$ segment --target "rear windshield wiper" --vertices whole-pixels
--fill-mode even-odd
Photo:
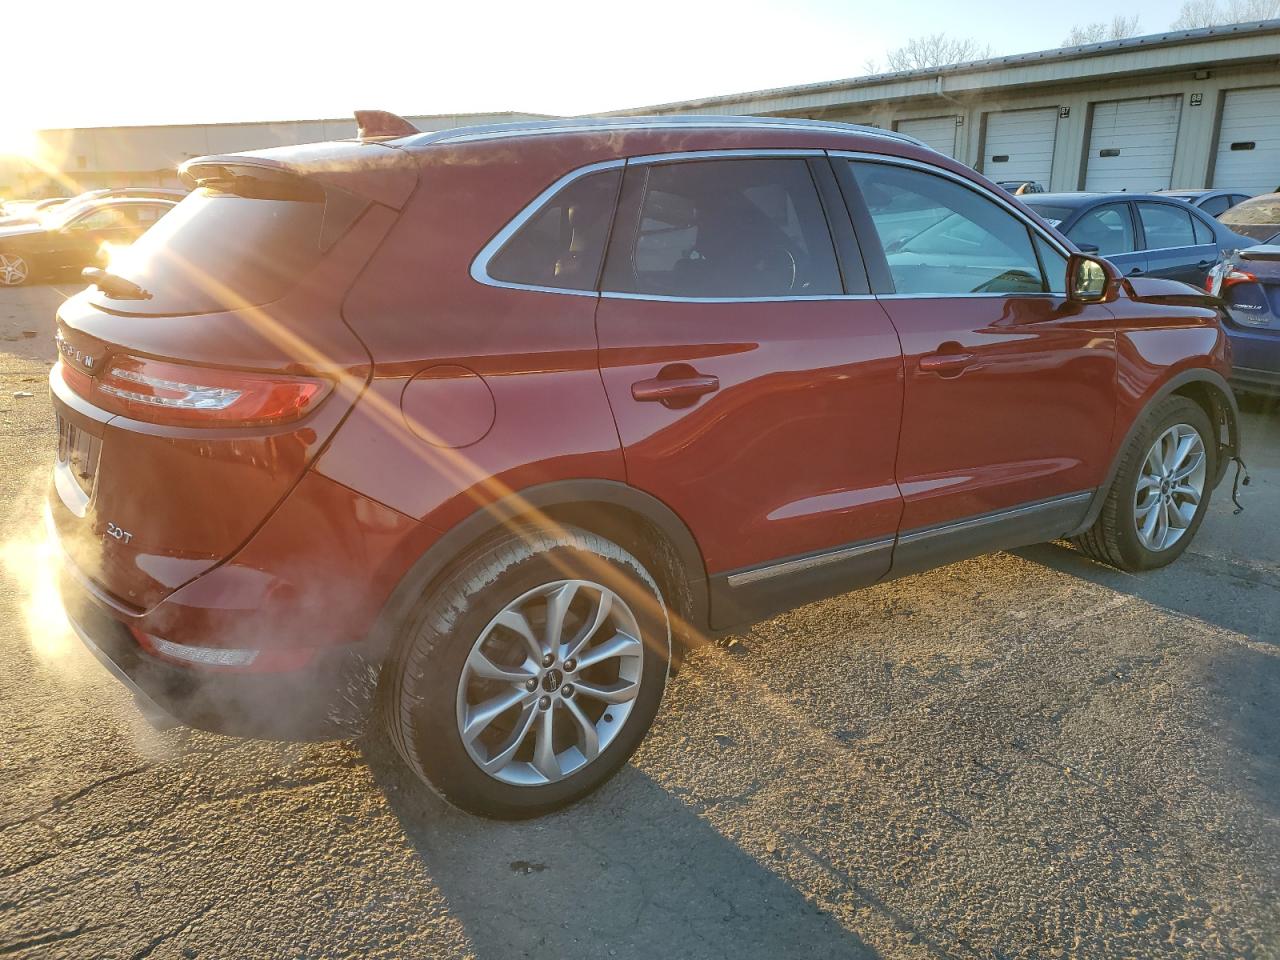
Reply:
[[[134,282],[97,267],[87,267],[82,270],[82,277],[90,283],[95,285],[105,294],[112,299],[127,300],[150,300],[153,295]]]

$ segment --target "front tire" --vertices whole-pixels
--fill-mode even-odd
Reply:
[[[577,528],[565,527],[552,532],[530,529],[506,534],[478,548],[428,594],[411,617],[384,694],[388,733],[408,767],[444,799],[472,813],[506,820],[536,816],[571,803],[596,789],[625,763],[651,726],[663,693],[671,658],[671,631],[664,599],[652,576],[634,556],[608,540]]]
[[[1072,541],[1091,558],[1130,572],[1158,569],[1172,562],[1189,546],[1203,521],[1212,491],[1212,479],[1216,474],[1217,447],[1212,424],[1203,409],[1188,398],[1173,395],[1158,404],[1124,449],[1118,471],[1094,526]]]

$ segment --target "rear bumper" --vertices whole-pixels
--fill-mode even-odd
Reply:
[[[318,652],[305,667],[289,671],[259,673],[176,665],[145,652],[124,624],[102,608],[71,573],[64,571],[60,583],[65,611],[73,629],[92,654],[133,693],[143,714],[158,727],[170,721],[221,734],[268,739],[304,740],[356,736],[362,731],[372,710],[382,659],[369,642],[348,644]]]

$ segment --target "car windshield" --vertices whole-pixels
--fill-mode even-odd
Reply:
[[[1280,224],[1280,193],[1263,196],[1244,201],[1222,214],[1219,218],[1222,222],[1230,226]]]

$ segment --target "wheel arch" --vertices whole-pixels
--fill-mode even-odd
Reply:
[[[383,650],[393,651],[401,628],[421,597],[438,581],[481,544],[505,530],[524,525],[554,529],[563,524],[578,527],[614,541],[637,557],[659,582],[673,615],[673,667],[678,664],[682,651],[708,629],[707,578],[701,552],[689,528],[669,507],[645,492],[619,481],[587,479],[555,481],[523,489],[475,511],[436,539],[406,572],[384,605],[373,631]]]
[[[1078,536],[1092,527],[1101,511],[1120,466],[1123,453],[1156,404],[1173,395],[1185,396],[1202,408],[1218,432],[1217,463],[1211,487],[1216,487],[1221,481],[1232,457],[1241,455],[1241,445],[1238,404],[1227,380],[1214,370],[1203,368],[1185,370],[1170,377],[1151,393],[1138,414],[1134,417],[1122,439],[1113,449],[1111,462],[1103,483],[1097,488],[1084,521],[1070,536]]]

